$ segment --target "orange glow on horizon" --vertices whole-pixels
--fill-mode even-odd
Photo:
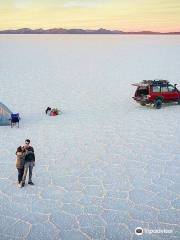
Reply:
[[[103,28],[112,30],[133,31],[147,31],[170,32],[180,31],[179,23],[180,21],[180,0],[109,0],[52,0],[0,0],[0,30],[10,29],[29,28],[33,29],[42,28],[46,29],[51,28],[64,28],[68,29],[72,28],[93,29]]]

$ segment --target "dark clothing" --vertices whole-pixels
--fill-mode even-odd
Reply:
[[[25,163],[30,162],[34,162],[35,160],[35,156],[34,152],[30,151],[27,151],[26,155],[25,156]]]
[[[28,182],[32,182],[32,172],[34,164],[33,162],[27,162],[26,164],[25,162],[24,169],[24,173],[22,178],[22,182],[24,185],[25,182],[28,170],[29,168],[29,178]]]
[[[51,111],[51,108],[49,107],[47,107],[46,112],[45,110],[46,114],[50,111]]]
[[[28,182],[32,182],[32,173],[35,161],[35,156],[33,147],[29,146],[30,147],[26,148],[25,161],[24,169],[24,173],[22,179],[22,183],[24,186],[26,178],[28,170],[29,170],[29,178]]]
[[[30,146],[27,148],[26,146],[25,150],[34,152],[34,148],[31,146]]]
[[[33,147],[29,146],[30,147],[26,148],[25,160],[25,164],[27,162],[35,162],[35,156]]]
[[[24,172],[24,167],[20,169],[16,169],[18,170],[18,183],[21,183]]]

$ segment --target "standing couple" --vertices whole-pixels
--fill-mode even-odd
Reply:
[[[32,146],[30,146],[30,140],[28,139],[25,140],[25,145],[23,146],[18,147],[16,153],[17,158],[16,159],[16,167],[18,171],[18,186],[20,187],[24,187],[27,174],[27,173],[29,169],[29,177],[28,184],[33,185],[35,184],[32,181],[32,172],[33,168],[35,165],[35,157],[34,150]]]

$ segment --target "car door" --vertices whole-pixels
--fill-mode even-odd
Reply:
[[[165,85],[161,85],[161,96],[162,96],[164,101],[167,102],[165,101],[170,101],[171,94],[169,94],[168,87],[168,86],[166,83]]]

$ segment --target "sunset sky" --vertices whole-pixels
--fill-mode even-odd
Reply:
[[[0,29],[16,29],[25,27],[34,29],[37,28],[42,28],[46,29],[51,28],[69,28],[96,29],[100,28],[113,29],[127,31],[137,31],[146,30],[166,32],[169,31],[180,31],[180,0],[0,0]]]

